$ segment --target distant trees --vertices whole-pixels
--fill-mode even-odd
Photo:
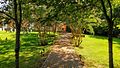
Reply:
[[[23,32],[24,33],[28,33],[30,25],[29,21],[26,19],[24,19],[21,24],[21,28]]]

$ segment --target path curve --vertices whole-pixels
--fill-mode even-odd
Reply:
[[[54,46],[53,44],[52,49],[46,60],[43,64],[41,68],[83,68],[83,62],[82,62],[80,57],[77,55],[75,53],[74,47],[72,45],[71,40],[70,42],[71,33],[64,33],[66,34],[62,34],[59,39],[55,41]]]

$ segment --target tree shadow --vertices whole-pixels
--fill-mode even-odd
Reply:
[[[47,55],[44,54],[48,54],[47,51],[43,51],[44,48],[39,49],[41,50],[28,51],[30,50],[23,50],[26,52],[20,52],[20,59],[19,57],[20,61],[20,68],[27,68],[25,67],[30,68],[37,68],[37,67],[42,65],[42,62],[44,62],[47,56]],[[12,52],[8,52],[5,54],[0,54],[0,68],[15,68],[15,60],[14,51]],[[13,54],[10,54],[11,53]]]
[[[51,54],[47,59],[42,66],[42,68],[47,68],[47,67],[51,68],[55,68],[59,67],[64,68],[82,68],[84,66],[84,62],[80,60],[82,58],[74,57],[73,59],[73,54],[67,54],[69,55],[63,54],[59,54],[55,52],[52,52]]]
[[[14,58],[12,58],[13,56],[12,57],[8,56],[9,57],[2,57],[3,60],[0,61],[0,68],[15,68],[15,62]],[[12,59],[10,59],[11,57]]]
[[[38,68],[42,66],[42,64],[45,60],[47,58],[48,52],[37,53],[36,51],[32,51],[31,53],[25,53],[24,56],[21,52],[20,61],[20,68],[27,68],[25,67],[30,68]],[[41,51],[43,50],[42,48]],[[26,52],[27,52],[27,51],[26,50]]]
[[[38,34],[33,33],[27,34],[26,35],[22,34],[21,35],[21,39],[22,41],[20,42],[26,42],[21,45],[28,46],[32,46],[36,45],[34,46],[38,45],[39,46],[41,41],[39,40],[41,40],[38,36]],[[47,38],[45,38],[45,41],[47,42],[47,46],[48,45],[54,44],[53,43],[54,38],[52,37],[47,36]],[[41,44],[41,46],[42,46],[42,45]]]
[[[92,38],[105,40],[108,40],[108,37],[106,36],[99,36],[95,35],[95,36],[90,35],[89,37]],[[120,42],[120,38],[117,38],[113,37],[113,44],[118,44],[119,46],[116,47],[120,48]]]
[[[26,35],[21,34],[21,39],[20,54],[20,64],[21,68],[27,68],[25,67],[30,68],[35,68],[33,67],[37,68],[34,66],[39,66],[37,65],[40,61],[38,60],[41,60],[49,50],[49,46],[39,46],[38,43],[38,39],[37,34],[31,33],[30,34],[26,34]],[[0,68],[15,68],[15,51],[14,53],[15,45],[15,40],[9,39],[11,40],[0,40]],[[14,35],[10,35],[14,38],[16,36]]]
[[[14,56],[14,48],[15,44],[14,40],[0,40],[1,44],[0,42],[0,68],[5,68],[9,67],[10,68],[14,68],[15,67],[14,62],[15,62],[14,59],[15,59]]]
[[[108,39],[107,36],[103,36],[93,35],[89,35],[90,38],[93,38],[106,40]]]
[[[14,43],[15,45],[14,40],[1,40],[0,43],[1,41],[0,46],[0,54],[6,54],[7,52],[14,51],[11,49],[14,49]]]

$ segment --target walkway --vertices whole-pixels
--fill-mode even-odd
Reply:
[[[75,54],[74,47],[70,46],[72,45],[70,40],[71,34],[70,33],[66,33],[66,34],[61,35],[59,39],[55,41],[54,45],[52,46],[52,50],[45,62],[44,62],[42,67],[40,68],[83,68],[83,63],[84,62],[80,61],[80,57],[79,56]]]

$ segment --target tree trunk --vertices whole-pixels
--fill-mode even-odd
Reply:
[[[113,52],[112,41],[113,37],[112,39],[113,26],[113,25],[109,23],[109,25],[108,23],[109,29],[108,39],[109,47],[109,68],[114,68],[114,67],[113,64],[114,66],[113,61]]]
[[[109,31],[108,39],[109,45],[109,68],[114,68],[113,59],[113,52],[112,41],[113,37],[112,39],[113,31],[113,26],[114,22],[112,20],[112,7],[110,1],[111,0],[107,0],[110,8],[110,17],[109,18],[111,19],[108,19],[108,23]]]
[[[14,11],[15,17],[16,31],[16,40],[15,53],[15,60],[16,68],[19,68],[19,56],[20,42],[20,31],[22,19],[22,15],[21,2],[22,1],[18,0],[19,6],[19,14],[18,13],[17,9],[18,11],[17,5],[18,7],[17,2],[17,0],[14,0]],[[20,16],[19,18],[19,22],[18,19],[18,15]]]
[[[20,44],[19,37],[19,28],[18,30],[19,26],[18,28],[18,22],[17,9],[17,2],[18,1],[14,0],[14,12],[15,18],[16,30],[16,39],[15,52],[15,62],[16,68],[19,68],[19,48]]]
[[[18,26],[17,22],[16,25],[17,26],[16,29],[16,42],[15,51],[15,55],[16,61],[15,59],[16,67],[17,68],[19,68],[19,55],[20,43],[20,26]]]
[[[113,52],[112,41],[113,37],[112,39],[113,26],[114,22],[112,20],[112,7],[110,1],[111,0],[107,0],[110,8],[110,18],[107,14],[107,11],[105,7],[104,2],[105,1],[101,0],[101,4],[103,9],[103,13],[105,14],[106,19],[108,23],[108,28],[109,26],[108,30],[109,28],[108,35],[108,40],[109,54],[109,68],[114,68],[113,59]]]

